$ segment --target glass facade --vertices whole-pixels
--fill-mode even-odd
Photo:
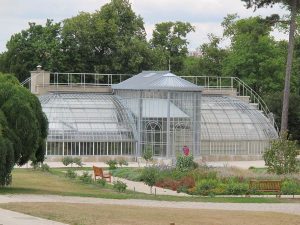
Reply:
[[[259,110],[254,106],[235,97],[216,95],[202,95],[202,88],[166,71],[155,72],[151,71],[139,74],[125,81],[112,86],[114,92],[110,94],[92,93],[49,93],[40,97],[41,104],[49,122],[49,132],[47,140],[47,155],[61,156],[65,155],[76,156],[141,156],[144,151],[150,149],[154,156],[168,158],[175,157],[177,152],[182,152],[184,147],[188,147],[194,156],[209,155],[261,155],[269,145],[270,140],[278,138],[277,132],[270,120]]]

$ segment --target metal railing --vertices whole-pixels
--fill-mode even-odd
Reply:
[[[273,114],[269,109],[267,105],[257,92],[256,92],[248,85],[240,79],[237,77],[228,77],[206,76],[180,76],[183,78],[199,86],[201,86],[205,88],[206,89],[220,89],[218,90],[225,89],[236,90],[237,92],[237,96],[242,96],[249,97],[249,103],[257,104],[257,108],[263,112],[272,123],[275,127],[278,132],[278,127],[276,123],[275,122]]]

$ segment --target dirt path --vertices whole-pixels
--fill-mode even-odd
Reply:
[[[141,206],[146,207],[158,207],[180,209],[209,209],[222,210],[245,211],[270,212],[276,212],[300,215],[300,203],[221,203],[187,202],[178,202],[158,201],[152,200],[130,199],[121,200],[113,199],[90,198],[88,197],[71,197],[67,196],[45,195],[0,195],[0,203],[28,202],[38,202],[71,203],[106,204],[111,205]]]

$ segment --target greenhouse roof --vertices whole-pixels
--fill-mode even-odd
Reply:
[[[54,93],[50,93],[39,97],[40,102],[49,122],[49,131],[48,140],[77,140],[106,141],[110,140],[119,141],[132,141],[134,138],[131,121],[127,113],[125,108],[121,105],[116,97],[112,95],[108,95],[92,93],[83,93],[79,94],[71,93],[66,94]]]
[[[202,88],[192,83],[177,76],[169,71],[144,71],[118,84],[113,85],[112,88],[118,90],[118,89],[125,90],[170,90],[170,91],[174,90],[179,91],[201,91]]]

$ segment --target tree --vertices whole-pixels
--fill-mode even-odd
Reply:
[[[62,58],[60,42],[60,23],[54,23],[48,19],[45,26],[39,25],[35,23],[29,23],[29,28],[13,35],[6,45],[7,51],[2,54],[0,58],[0,63],[2,64],[0,68],[2,72],[12,73],[15,74],[19,81],[23,81],[30,76],[30,71],[34,69],[38,64],[42,65],[46,70],[49,69],[56,71],[60,70],[62,65]]]
[[[10,180],[10,175],[14,165],[16,164],[23,165],[30,160],[37,162],[44,162],[45,146],[45,140],[47,136],[48,124],[46,117],[42,111],[40,103],[37,97],[32,94],[26,89],[22,87],[16,79],[11,75],[0,74],[0,163],[1,170],[0,175],[0,185],[7,185]]]
[[[231,42],[231,46],[223,62],[222,72],[226,76],[236,76],[240,78],[259,94],[264,94],[270,92],[279,90],[282,86],[281,85],[283,78],[282,73],[284,69],[284,63],[283,65],[284,55],[281,47],[270,34],[272,27],[268,21],[259,17],[252,17],[245,19],[240,19],[235,15],[228,15],[222,24],[224,28],[224,36],[230,38]]]
[[[68,69],[77,72],[87,71],[88,72],[111,73],[137,73],[144,69],[148,69],[151,64],[150,55],[150,47],[146,40],[146,36],[143,19],[134,13],[128,0],[111,0],[111,2],[103,6],[100,10],[93,13],[80,13],[79,15],[64,21],[62,31],[62,40],[63,50],[66,54]]]
[[[282,4],[290,10],[290,15],[291,19],[290,20],[289,37],[288,52],[286,65],[285,80],[284,92],[282,110],[281,129],[281,133],[287,131],[288,127],[288,113],[289,103],[290,87],[290,83],[292,67],[293,56],[295,35],[296,27],[296,17],[298,12],[299,14],[300,5],[300,1],[298,0],[241,0],[246,3],[247,8],[253,7],[258,8],[269,6],[273,6],[273,5],[278,3]]]
[[[153,159],[153,154],[152,150],[150,146],[147,146],[142,155],[142,158],[146,161],[146,165],[149,164],[147,163]]]
[[[157,182],[158,176],[158,172],[157,168],[153,167],[145,167],[142,172],[141,176],[141,180],[147,185],[150,186],[150,192],[152,195],[152,188],[155,184]]]
[[[265,161],[266,166],[268,167],[268,171],[278,174],[287,174],[297,172],[297,145],[296,141],[293,141],[289,140],[287,133],[282,133],[284,134],[281,134],[280,138],[275,140],[271,143],[271,147],[264,152],[263,157]]]
[[[290,118],[288,122],[289,132],[294,140],[300,140],[300,129],[299,131],[300,123],[300,106],[299,101],[300,103],[300,97],[299,95],[295,93],[291,93],[289,103],[290,101],[289,108],[289,118]],[[274,113],[275,120],[279,125],[280,121],[280,117],[282,108],[283,92],[273,92],[266,95],[264,95],[264,99],[270,110],[270,111]]]
[[[150,42],[151,42],[152,48],[157,49],[162,52],[163,56],[163,62],[164,61],[163,65],[165,70],[168,68],[168,64],[170,63],[171,69],[172,71],[176,72],[181,70],[183,65],[183,61],[186,56],[188,52],[187,46],[188,44],[186,37],[189,33],[194,31],[194,27],[190,23],[186,23],[177,21],[178,22],[166,22],[160,23],[155,25],[155,28],[153,32],[153,36]]]

